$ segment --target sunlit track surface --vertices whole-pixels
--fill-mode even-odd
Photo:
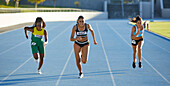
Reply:
[[[170,86],[170,53],[170,42],[166,40],[152,34],[144,32],[144,43],[142,57],[143,69],[138,68],[138,63],[136,69],[132,69],[132,52],[130,36],[132,26],[128,24],[128,20],[102,20],[94,21],[90,21],[85,21],[93,27],[98,44],[97,46],[93,44],[93,40],[90,31],[88,35],[90,43],[90,48],[89,59],[86,65],[82,65],[83,68],[84,78],[78,80],[78,70],[76,66],[76,63],[73,50],[73,42],[70,41],[70,37],[73,25],[77,22],[70,21],[66,22],[46,22],[47,26],[46,29],[48,33],[49,44],[45,48],[46,52],[44,64],[42,68],[42,75],[38,75],[36,72],[38,65],[34,61],[32,57],[31,49],[30,44],[31,32],[28,41],[25,37],[23,28],[5,33],[0,34],[0,85],[9,86],[71,86],[118,86]]]

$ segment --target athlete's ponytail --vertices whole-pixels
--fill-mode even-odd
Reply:
[[[142,23],[142,18],[138,15],[137,14],[136,18],[131,19],[131,22],[137,23],[137,21],[141,21]]]

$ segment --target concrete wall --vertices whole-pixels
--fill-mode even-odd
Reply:
[[[150,2],[140,2],[141,8],[139,8],[143,11],[140,13],[143,13],[139,15],[143,18],[148,18],[146,19],[151,18],[152,18],[152,3]]]
[[[161,9],[160,0],[156,0],[155,9],[159,11],[161,11]]]
[[[0,23],[0,27],[5,27],[18,24],[30,22],[34,22],[37,16],[38,17],[42,17],[44,20],[45,21],[76,21],[78,17],[78,16],[83,15],[85,18],[85,20],[97,20],[108,19],[108,13],[106,12],[51,12],[53,13],[49,12],[38,12],[34,13],[14,13],[4,14],[0,14],[0,19],[1,19]]]
[[[170,18],[170,1],[168,0],[163,0],[163,4],[161,5],[163,5],[161,10],[162,14],[162,18]]]
[[[160,0],[155,0],[154,4],[155,2],[154,7],[154,17],[157,18],[157,17],[161,17],[161,7]]]
[[[162,17],[165,18],[170,18],[170,8],[166,8],[162,9]]]
[[[122,14],[122,6],[117,4],[108,4],[108,18],[112,19],[113,18],[123,18],[136,17],[134,16],[139,15],[139,5],[137,4],[124,4],[124,17]]]
[[[170,0],[163,0],[164,9],[165,8],[170,8]]]

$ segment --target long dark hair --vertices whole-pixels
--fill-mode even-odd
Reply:
[[[46,25],[43,19],[41,18],[43,17],[37,17],[33,26],[34,27],[36,27],[36,23],[41,22],[43,23],[43,26],[41,27],[45,28]]]
[[[142,23],[142,19],[138,14],[135,19],[134,17],[131,21],[132,22],[137,23],[137,21],[141,21]]]
[[[77,22],[77,24],[79,19],[84,19],[84,17],[82,15],[78,17]]]

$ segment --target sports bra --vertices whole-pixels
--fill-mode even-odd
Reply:
[[[43,27],[41,31],[38,31],[36,27],[34,27],[34,32],[32,33],[35,37],[42,38],[42,37],[44,34],[44,29]]]
[[[88,34],[87,24],[85,22],[85,27],[83,31],[80,31],[78,27],[78,24],[76,24],[76,34],[77,36],[81,36],[83,38],[87,36]]]
[[[139,37],[143,36],[144,30],[144,23],[143,26],[143,30],[140,30],[140,33],[135,37]],[[136,30],[135,29],[134,36],[137,32],[137,28],[136,24],[134,25]]]

